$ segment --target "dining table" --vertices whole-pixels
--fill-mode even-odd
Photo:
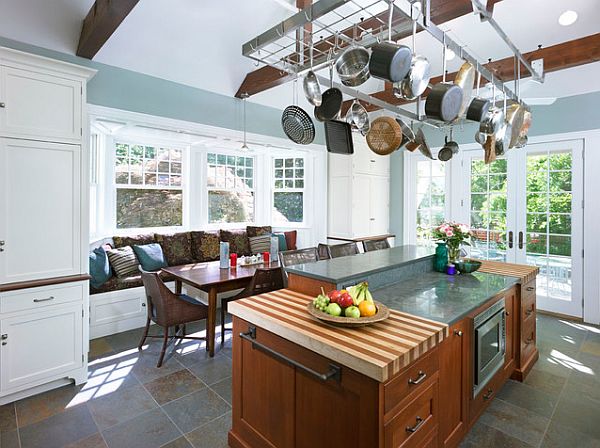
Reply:
[[[217,300],[217,294],[247,287],[258,268],[274,268],[279,267],[279,263],[275,261],[268,263],[260,263],[249,265],[239,264],[235,267],[221,268],[219,261],[198,263],[166,267],[161,270],[173,277],[175,282],[175,294],[181,294],[183,283],[208,293],[208,312],[206,334],[207,343],[206,348],[211,358],[215,355],[215,339]]]

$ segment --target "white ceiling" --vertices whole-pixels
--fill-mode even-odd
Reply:
[[[292,0],[223,0],[210,2],[194,0],[141,0],[97,55],[96,61],[140,72],[230,96],[236,92],[246,73],[255,68],[252,62],[241,55],[241,44],[290,15],[290,11],[281,5]],[[600,0],[504,0],[496,5],[495,17],[519,48],[526,52],[533,50],[540,44],[548,46],[596,33],[600,16]],[[0,36],[71,54],[75,53],[82,21],[95,0],[0,0]],[[442,25],[451,37],[464,45],[484,62],[487,58],[499,59],[509,56],[510,51],[485,22],[481,24],[476,16],[468,15]],[[600,90],[597,80],[600,75],[600,62],[548,75],[545,85],[528,85],[526,95],[537,97],[560,97]],[[251,101],[282,108],[292,102],[293,87],[290,83],[252,97]],[[435,74],[441,73],[441,45],[424,32],[417,36],[417,51],[430,59]],[[572,26],[562,27],[557,22],[559,15],[568,8],[577,11],[580,19]],[[448,70],[455,71],[461,63],[457,56],[448,66]],[[366,88],[373,91],[381,88],[381,82],[373,81]],[[300,93],[299,104],[305,104]]]

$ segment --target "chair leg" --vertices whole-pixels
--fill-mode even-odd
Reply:
[[[187,331],[186,324],[183,324],[182,327],[182,335],[184,338],[187,333]]]
[[[169,327],[163,327],[164,333],[163,345],[161,351],[158,363],[157,364],[157,368],[161,368],[165,354],[169,336]]]
[[[222,301],[221,306],[221,312],[220,310],[221,318],[221,345],[224,345],[225,321],[226,307],[226,303]]]
[[[138,350],[142,350],[142,348],[148,335],[149,330],[151,321],[151,320],[148,316],[146,325],[143,336],[142,337],[138,346]]]

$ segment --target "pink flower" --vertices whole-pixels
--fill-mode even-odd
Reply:
[[[453,229],[449,229],[445,232],[447,236],[448,237],[452,237],[454,234],[452,230]]]

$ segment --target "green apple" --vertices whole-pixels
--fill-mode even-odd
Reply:
[[[336,303],[330,303],[327,305],[326,312],[329,314],[333,316],[340,316],[342,312],[342,308]]]
[[[346,317],[355,318],[360,318],[360,311],[358,307],[354,306],[350,306],[345,309],[345,315]]]

